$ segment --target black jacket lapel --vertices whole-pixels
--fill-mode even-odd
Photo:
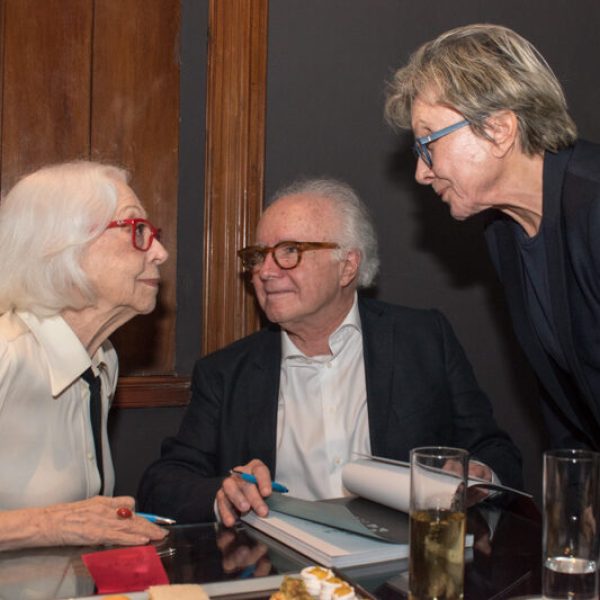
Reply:
[[[277,328],[270,328],[263,332],[264,336],[257,348],[251,366],[249,379],[252,383],[253,388],[247,398],[246,409],[249,436],[248,440],[249,448],[249,455],[261,458],[274,474],[276,462],[277,410],[278,405],[281,358],[281,331]]]
[[[368,303],[359,297],[359,309],[363,333],[363,346],[371,449],[373,454],[386,456],[388,416],[391,410],[390,404],[392,399],[393,375],[392,361],[394,349],[393,338],[393,320],[385,315],[380,307]]]

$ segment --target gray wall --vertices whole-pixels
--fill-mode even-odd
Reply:
[[[393,134],[382,120],[384,82],[419,44],[454,26],[475,22],[494,22],[514,28],[537,45],[564,84],[572,112],[583,136],[600,141],[600,87],[596,82],[600,66],[600,2],[596,0],[428,0],[270,0],[266,172],[266,195],[300,175],[330,175],[349,181],[372,209],[380,236],[382,268],[377,294],[383,300],[419,307],[438,307],[449,317],[470,358],[480,382],[492,400],[498,422],[509,431],[524,454],[527,487],[539,496],[543,440],[534,379],[513,337],[502,294],[486,255],[478,219],[458,224],[431,191],[417,185],[413,179],[414,160],[410,151],[411,136]],[[180,199],[186,216],[179,230],[179,247],[201,246],[198,225],[202,217],[197,201],[204,185],[196,165],[203,164],[204,64],[206,53],[207,0],[182,0],[182,97]],[[158,455],[160,440],[176,430],[183,409],[122,409],[111,416],[111,434],[117,469],[117,493],[134,493],[143,467]],[[189,286],[192,278],[181,278],[177,296],[187,312],[179,326],[199,331],[200,323],[195,303],[200,291]],[[188,373],[200,346],[178,343],[177,362],[181,374]],[[180,273],[197,273],[201,266],[201,255],[177,265]]]
[[[384,81],[423,42],[452,27],[473,22],[491,22],[510,26],[532,41],[546,57],[565,86],[573,115],[583,135],[600,141],[600,88],[595,77],[600,71],[599,35],[600,3],[596,0],[504,0],[497,2],[474,0],[431,0],[424,2],[397,0],[271,0],[270,7],[266,180],[267,196],[279,186],[301,175],[331,175],[352,183],[371,208],[380,235],[382,266],[377,295],[382,300],[418,307],[438,307],[449,317],[469,356],[481,385],[491,398],[499,424],[508,430],[524,455],[526,486],[539,497],[541,482],[541,454],[544,442],[537,402],[536,386],[525,360],[515,342],[501,291],[483,245],[480,219],[456,223],[432,191],[417,185],[412,178],[415,161],[410,150],[411,136],[394,134],[383,122]]]

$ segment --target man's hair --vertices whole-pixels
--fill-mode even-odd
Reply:
[[[269,202],[269,206],[285,196],[306,194],[323,198],[329,201],[340,218],[341,226],[338,239],[334,241],[341,245],[340,258],[344,252],[352,249],[360,252],[361,258],[356,285],[363,288],[372,286],[379,268],[378,247],[377,237],[370,213],[365,205],[351,186],[344,182],[329,178],[315,178],[311,179],[300,179],[278,190]]]
[[[388,122],[400,128],[410,128],[413,101],[423,92],[433,92],[436,102],[454,108],[468,120],[476,133],[489,139],[484,129],[486,119],[496,111],[509,110],[514,112],[518,121],[520,146],[523,152],[529,155],[542,153],[546,150],[555,152],[573,143],[577,136],[576,126],[568,113],[564,93],[555,75],[543,57],[532,44],[513,31],[505,27],[487,24],[474,24],[451,30],[424,44],[412,55],[407,65],[397,71],[389,83],[385,111]]]
[[[117,167],[85,161],[78,161],[44,167],[21,179],[0,202],[0,314],[12,309],[29,311],[40,317],[55,315],[67,308],[80,309],[94,303],[96,295],[80,265],[82,255],[87,246],[103,233],[116,210],[118,194],[115,183],[119,181],[127,182],[128,177],[125,171]]]

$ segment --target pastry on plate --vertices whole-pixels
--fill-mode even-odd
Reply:
[[[209,600],[209,597],[204,590],[199,584],[172,584],[170,585],[159,585],[149,587],[147,591],[149,600]]]
[[[295,577],[285,576],[278,591],[270,596],[270,600],[315,600],[308,592],[302,579]]]

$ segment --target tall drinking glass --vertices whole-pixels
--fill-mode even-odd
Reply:
[[[543,597],[550,599],[589,600],[598,598],[598,565],[600,546],[600,454],[584,450],[567,449],[549,451],[544,454],[543,483],[543,504],[544,508],[543,529]]]
[[[457,600],[463,598],[465,529],[466,525],[466,497],[468,462],[469,456],[466,450],[444,447],[424,447],[411,450],[410,544],[409,573],[410,598],[414,600]]]

